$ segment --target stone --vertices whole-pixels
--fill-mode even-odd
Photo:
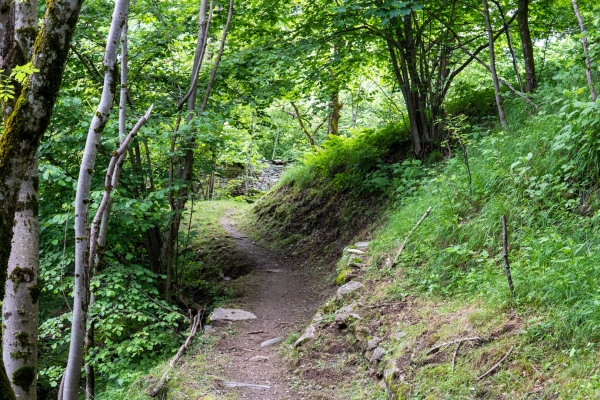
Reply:
[[[316,324],[312,324],[306,329],[300,338],[299,337],[295,343],[294,342],[294,347],[298,347],[299,346],[305,342],[312,339],[316,338],[317,328]]]
[[[362,283],[356,281],[352,281],[338,288],[337,293],[337,297],[342,296],[348,294],[357,290],[363,287]]]
[[[212,326],[210,325],[204,325],[203,328],[205,333],[209,332],[212,328]]]
[[[238,382],[224,381],[223,380],[223,385],[227,387],[233,388],[240,387],[246,387],[254,389],[270,389],[271,387],[272,386],[264,385],[254,384]]]
[[[341,308],[335,312],[335,322],[339,327],[344,327],[348,325],[348,320],[351,318],[358,319],[362,319],[358,314],[354,312],[356,308],[356,304],[351,304]]]
[[[268,347],[279,343],[283,341],[283,337],[277,337],[263,342],[261,343],[261,347]]]
[[[346,248],[348,249],[345,249],[346,252],[351,254],[360,255],[364,255],[367,253],[361,250],[357,249]]]
[[[234,309],[216,308],[211,315],[209,319],[211,322],[220,321],[239,321],[243,320],[256,319],[256,317],[253,313],[249,312],[239,309]]]
[[[386,353],[384,349],[380,347],[377,347],[374,351],[372,356],[371,357],[371,362],[379,361],[382,360]]]
[[[407,333],[403,331],[399,332],[397,332],[392,335],[392,338],[396,340],[400,340],[401,339],[407,335]]]
[[[376,336],[369,340],[368,343],[368,350],[372,350],[378,347],[379,343],[383,340],[382,339]]]
[[[370,242],[368,241],[362,241],[360,242],[356,242],[355,245],[357,249],[362,250],[367,249],[369,246]]]
[[[269,359],[269,357],[263,356],[255,356],[251,358],[250,357],[249,361],[256,362],[265,361]]]

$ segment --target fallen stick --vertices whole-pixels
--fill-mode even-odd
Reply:
[[[514,287],[512,279],[509,261],[508,254],[508,239],[507,228],[506,217],[504,214],[502,217],[503,241],[503,255],[505,271],[511,296],[514,298]]]
[[[264,331],[262,330],[257,331],[247,332],[246,334],[252,335],[253,334],[257,334],[264,333]]]
[[[497,369],[501,364],[512,352],[514,348],[514,346],[511,346],[511,348],[509,350],[500,361],[493,366],[485,373],[479,377],[478,376],[478,380],[482,380],[484,378],[489,375]]]
[[[459,342],[453,354],[452,363],[452,371],[456,370],[455,369],[455,364],[456,358],[458,354],[458,352],[460,348],[464,342]]]
[[[190,333],[187,338],[184,344],[180,348],[175,356],[170,360],[168,369],[163,375],[159,381],[154,388],[149,391],[148,394],[151,398],[157,396],[160,391],[165,384],[168,380],[168,376],[169,372],[173,369],[178,361],[190,344],[197,331],[201,325],[203,313],[198,313],[195,317],[191,319],[190,329]]]
[[[432,348],[425,355],[429,355],[434,353],[443,347],[446,347],[453,344],[465,342],[470,341],[484,341],[484,339],[480,337],[467,337],[469,338],[464,338],[458,339],[448,342],[443,343]]]
[[[392,267],[395,266],[400,255],[404,249],[407,242],[410,237],[413,233],[418,227],[427,217],[430,213],[433,207],[429,207],[424,214],[408,234],[404,241],[397,252],[392,263]]]

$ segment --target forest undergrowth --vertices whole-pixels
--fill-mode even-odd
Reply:
[[[317,211],[281,201],[283,195],[293,200],[291,193],[310,193],[316,199],[333,189],[335,193],[387,202],[383,225],[374,232],[366,265],[359,271],[348,267],[348,257],[338,263],[338,283],[359,279],[366,288],[342,300],[335,298],[321,309],[332,327],[336,310],[343,305],[356,304],[362,319],[341,330],[325,328],[319,340],[300,350],[290,350],[290,359],[298,368],[332,370],[349,367],[347,360],[324,361],[319,354],[333,342],[348,342],[350,352],[358,352],[362,372],[384,383],[355,393],[355,398],[374,398],[375,394],[405,398],[553,398],[591,398],[600,395],[600,383],[596,377],[600,319],[600,301],[597,280],[600,266],[599,192],[597,177],[597,123],[590,115],[597,111],[598,104],[579,100],[576,92],[545,88],[536,99],[542,106],[538,114],[515,98],[506,109],[510,125],[506,131],[487,122],[470,124],[471,118],[450,119],[456,136],[424,164],[405,156],[386,161],[367,140],[386,132],[364,133],[351,140],[335,142],[288,173],[278,188],[264,197],[255,208],[258,221],[284,238],[307,233],[292,221],[310,219]],[[511,293],[504,268],[502,216],[507,220],[508,258],[515,291]],[[472,344],[468,342],[459,354],[455,344],[442,346],[442,351],[430,351],[437,344],[470,337],[480,338]],[[395,265],[393,259],[400,245],[429,207],[433,210],[411,235]],[[381,361],[369,362],[374,350],[367,342],[376,338],[386,355]],[[454,157],[439,160],[448,148],[455,151]],[[500,360],[504,362],[483,378],[479,377]],[[356,156],[356,147],[371,156]],[[388,306],[397,302],[400,311]]]

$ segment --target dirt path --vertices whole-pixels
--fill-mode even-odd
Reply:
[[[307,387],[297,387],[287,362],[278,354],[281,344],[261,348],[261,343],[270,339],[282,337],[284,341],[290,332],[299,332],[312,317],[332,288],[323,286],[322,279],[314,278],[314,272],[309,274],[296,263],[258,245],[238,230],[230,218],[231,212],[226,212],[220,222],[236,243],[236,249],[255,268],[255,272],[232,283],[241,287],[242,297],[235,299],[235,307],[251,312],[256,315],[256,319],[240,322],[222,324],[213,328],[212,335],[219,335],[220,339],[211,354],[207,357],[211,364],[217,366],[218,374],[224,381],[219,391],[223,398],[268,399],[293,399],[312,398]],[[227,382],[260,385],[265,387],[227,387]],[[269,357],[260,361],[250,360],[256,356]]]

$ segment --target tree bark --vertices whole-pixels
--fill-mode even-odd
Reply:
[[[201,108],[202,112],[206,110],[209,98],[210,93],[215,80],[217,70],[221,60],[225,45],[226,39],[230,26],[233,14],[234,6],[234,1],[230,0],[229,10],[227,20],[223,31],[219,50],[214,64],[212,69],[203,100]]]
[[[4,126],[4,132],[0,139],[0,297],[4,297],[7,269],[13,235],[13,225],[21,183],[35,161],[38,144],[48,125],[60,86],[71,41],[81,8],[82,0],[59,0],[48,3],[41,29],[35,42],[32,60],[33,67],[39,71],[32,74],[17,99],[14,107],[9,111]],[[15,398],[11,387],[2,361],[0,368],[0,400]]]
[[[129,0],[116,0],[106,46],[103,64],[105,73],[101,98],[95,114],[91,122],[82,159],[77,186],[75,206],[75,285],[70,347],[65,377],[63,399],[58,400],[74,400],[78,399],[80,377],[83,360],[89,292],[90,266],[88,259],[90,245],[88,227],[88,214],[90,198],[91,181],[101,134],[107,122],[114,100],[116,88],[116,62],[120,35],[127,18]]]
[[[592,99],[595,103],[597,99],[597,95],[594,87],[591,69],[591,62],[589,56],[589,48],[585,31],[585,26],[578,7],[576,0],[572,0],[572,4],[577,18],[578,20],[582,36],[582,43],[585,55],[586,73],[587,80]]]
[[[187,100],[187,108],[188,114],[186,118],[187,122],[191,121],[196,105],[197,88],[199,73],[204,57],[208,33],[207,6],[207,0],[201,0],[199,11],[199,21],[196,47],[192,69],[190,86],[187,92],[178,104],[178,111],[181,111]],[[162,259],[166,266],[166,279],[165,294],[168,305],[170,304],[171,298],[173,271],[173,260],[180,221],[180,211],[183,207],[185,203],[184,190],[180,190],[177,196],[172,191],[169,196],[169,199],[172,215],[168,230],[165,233],[163,241]],[[191,147],[186,152],[184,158],[184,166],[178,174],[178,177],[184,181],[190,181],[194,157],[192,146],[193,140],[186,140],[186,144]],[[181,119],[180,115],[176,121],[176,126],[171,145],[171,154],[175,151],[176,140]],[[169,169],[169,186],[172,186],[175,175],[175,160],[171,159]]]
[[[489,8],[487,0],[483,0],[483,11],[488,37],[489,47],[490,69],[491,74],[494,87],[496,103],[497,105],[499,118],[503,127],[506,128],[507,124],[502,105],[500,94],[500,90],[498,78],[496,71],[495,58],[494,43],[494,39],[489,14]]]
[[[38,209],[38,166],[36,157],[27,174],[21,186],[14,221],[12,249],[9,261],[8,276],[5,295],[2,308],[4,329],[3,346],[3,356],[7,374],[11,379],[12,387],[18,399],[36,399],[37,354],[38,324],[38,301],[40,292],[39,277],[39,232]]]
[[[328,134],[336,136],[340,135],[339,134],[339,121],[341,117],[341,110],[344,104],[339,101],[339,93],[335,93],[332,97],[331,102],[332,107],[332,111],[330,115],[329,124]]]
[[[505,17],[503,10],[499,1],[497,0],[492,0],[498,9],[499,14],[503,23],[505,30],[505,34],[507,41],[507,45],[511,56],[513,67],[519,86],[521,92],[523,92],[524,88],[521,75],[519,71],[518,63],[516,57],[512,40],[511,35],[510,29]]]
[[[518,5],[518,11],[517,18],[523,53],[525,70],[526,91],[529,93],[533,92],[537,86],[537,81],[535,73],[535,62],[532,41],[529,26],[528,14],[529,6],[529,0],[519,0]]]
[[[18,399],[33,400],[37,399],[37,364],[39,296],[40,292],[39,277],[38,160],[36,152],[19,190],[17,208],[15,214],[12,245],[7,274],[6,291],[2,308],[4,332],[2,353],[7,374],[11,381],[12,388]],[[3,65],[8,71],[18,63],[24,63],[30,59],[33,53],[33,44],[38,31],[37,0],[26,0],[13,3],[14,31],[4,31],[8,35],[12,35],[13,55],[3,60]],[[5,111],[11,110],[14,104],[7,105]]]

